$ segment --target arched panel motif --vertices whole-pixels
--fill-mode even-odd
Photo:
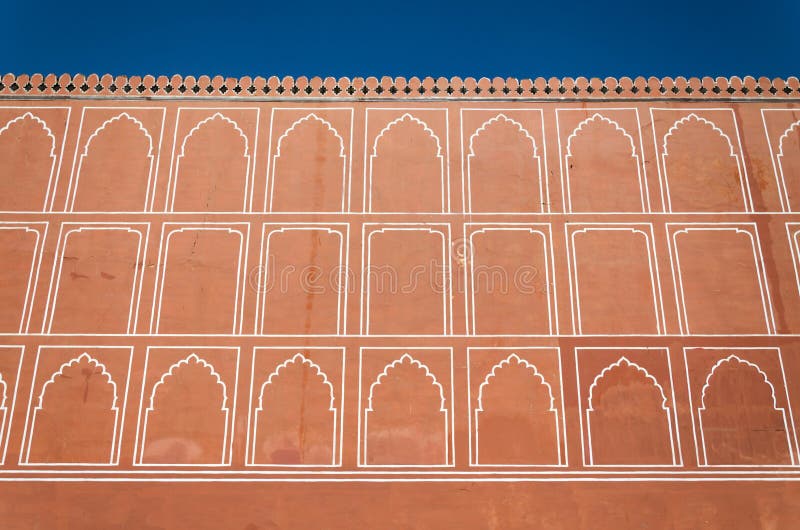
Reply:
[[[51,179],[56,166],[56,138],[46,122],[29,111],[8,122],[0,128],[0,159],[4,163],[0,171],[0,210],[17,211],[42,211],[47,209]]]
[[[145,413],[140,462],[146,464],[195,465],[222,465],[228,461],[227,449],[229,442],[229,410],[227,387],[213,366],[193,352],[185,358],[172,365],[169,369],[152,388]]]
[[[320,367],[299,352],[278,366],[261,386],[254,418],[255,424],[253,435],[253,464],[282,465],[336,465],[336,428],[338,411],[335,406],[334,387]]]
[[[444,154],[439,138],[425,122],[409,114],[405,113],[385,126],[375,138],[369,161],[369,171],[367,212],[444,212],[448,211],[447,196],[447,187]]]
[[[777,158],[778,169],[782,178],[782,182],[788,203],[788,211],[800,211],[800,121],[796,121],[784,131],[783,135],[780,137]]]
[[[249,210],[248,206],[251,156],[248,138],[237,122],[218,112],[196,124],[183,140],[175,166],[169,207],[169,211],[207,212],[245,212]]]
[[[535,139],[521,124],[501,113],[485,122],[470,137],[467,164],[469,203],[469,212],[496,212],[535,213],[546,211],[545,187],[542,182],[541,161]]]
[[[675,465],[672,426],[667,397],[662,387],[655,378],[642,367],[623,356],[616,362],[606,367],[595,378],[590,388],[586,413],[590,465]]]
[[[154,165],[154,152],[153,140],[143,123],[126,112],[124,112],[107,120],[91,134],[84,146],[77,166],[69,209],[73,211],[147,211],[150,203]]]
[[[366,465],[413,466],[443,466],[449,464],[448,417],[443,388],[426,366],[406,353],[398,359],[387,365],[369,389],[368,405],[364,415],[364,457]]]
[[[514,353],[493,367],[479,387],[478,406],[475,410],[476,448],[476,464],[483,465],[557,465],[561,463],[558,412],[555,406],[552,388],[535,366]]]
[[[270,210],[277,212],[341,212],[345,210],[346,200],[346,185],[347,159],[344,140],[332,124],[314,113],[310,113],[294,122],[278,139],[276,151],[272,161],[272,178],[270,184]]]
[[[29,447],[26,456],[26,463],[61,464],[113,464],[115,459],[114,450],[117,443],[117,425],[119,413],[117,385],[103,364],[84,352],[76,358],[65,363],[45,382],[37,399],[31,423]]]
[[[675,122],[661,142],[662,151],[661,155],[666,192],[667,210],[673,212],[742,212],[750,210],[749,196],[740,160],[729,137],[715,123],[693,113]]]
[[[732,354],[718,361],[711,370],[702,389],[701,402],[698,414],[702,445],[702,455],[705,465],[790,465],[795,463],[786,411],[778,405],[774,387],[763,370],[757,365]]]
[[[641,172],[639,156],[632,136],[618,122],[595,112],[592,116],[582,121],[568,137],[564,165],[568,212],[642,212],[648,210],[647,189]]]

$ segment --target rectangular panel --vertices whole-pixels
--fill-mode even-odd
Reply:
[[[150,333],[195,334],[241,334],[243,302],[245,287],[244,269],[247,260],[249,225],[245,223],[164,223],[162,230],[161,247],[157,272],[157,282]]]
[[[754,223],[678,224],[667,223],[667,226],[678,307],[682,333],[718,335],[725,334],[764,334],[773,333],[775,328],[770,298],[757,229]]]
[[[568,222],[565,228],[569,252],[570,288],[573,311],[573,328],[575,333],[590,335],[613,335],[664,334],[664,326],[658,270],[651,224],[632,225],[617,223],[604,224],[596,223],[577,224]]]
[[[349,228],[348,224],[285,223],[281,224],[267,224],[263,225],[258,308],[257,329],[260,334],[311,335],[315,334],[330,335],[343,334],[346,328],[346,307],[348,284]]]
[[[450,268],[449,262],[450,236],[449,225],[434,224],[426,225],[393,223],[381,224],[365,223],[363,227],[362,247],[364,268],[362,272],[362,333],[377,335],[430,335],[449,334],[452,327]]]
[[[550,226],[546,224],[530,224],[510,223],[488,224],[465,223],[464,253],[468,263],[465,267],[468,307],[468,328],[473,335],[555,335],[558,329],[554,272],[552,268],[552,246]]]
[[[149,224],[103,223],[64,223],[61,227],[58,247],[56,253],[48,300],[47,317],[43,330],[48,333],[78,333],[117,334],[134,333],[136,329],[144,260],[149,234]]]

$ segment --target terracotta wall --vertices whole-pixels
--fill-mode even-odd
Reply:
[[[724,100],[717,91],[682,101],[606,90],[590,98],[558,98],[559,90],[521,98],[395,96],[390,98],[258,96],[68,97],[33,95],[0,101],[0,173],[1,330],[0,480],[264,480],[601,480],[795,480],[800,462],[795,414],[800,402],[800,113],[788,92],[750,91],[750,98]]]

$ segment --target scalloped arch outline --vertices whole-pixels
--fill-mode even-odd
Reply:
[[[797,120],[790,125],[784,132],[781,136],[779,140],[779,149],[778,156],[779,158],[785,156],[783,149],[784,142],[789,136],[791,134],[799,130],[800,130],[800,120]]]
[[[538,371],[537,367],[526,360],[520,358],[516,353],[513,353],[494,365],[479,387],[477,401],[478,407],[474,410],[484,412],[482,400],[484,389],[490,384],[490,380],[496,377],[497,370],[506,367],[511,366],[511,361],[515,362],[517,366],[521,366],[526,370],[531,371],[534,377],[537,377],[546,388],[549,396],[549,412],[558,412],[554,404],[555,400],[551,385],[547,382],[542,374]]]
[[[574,156],[571,151],[572,145],[572,140],[590,123],[606,122],[614,127],[616,131],[620,132],[628,139],[631,150],[631,156],[638,159],[638,156],[636,152],[635,143],[632,136],[614,120],[595,112],[591,117],[587,118],[580,122],[567,139],[567,144],[566,148],[567,156]]]
[[[474,142],[480,134],[486,131],[491,126],[498,123],[502,120],[506,123],[512,124],[531,142],[531,146],[533,150],[533,158],[539,158],[538,151],[538,147],[535,140],[525,128],[519,122],[508,117],[504,113],[500,113],[486,121],[470,136],[469,143],[469,156],[473,157],[476,156],[474,150]]]
[[[736,158],[738,163],[738,157],[730,138],[726,133],[713,122],[699,116],[693,112],[691,112],[686,116],[675,122],[673,124],[663,138],[663,151],[662,156],[668,156],[668,138],[682,126],[690,122],[695,122],[700,123],[706,126],[710,126],[714,132],[725,139],[730,150],[729,156]]]
[[[194,364],[199,364],[204,368],[216,379],[216,383],[222,387],[223,391],[223,398],[220,410],[228,412],[227,403],[228,399],[227,392],[227,388],[221,377],[210,363],[201,358],[196,353],[192,353],[183,359],[171,365],[167,372],[162,375],[159,381],[154,384],[149,400],[149,405],[146,412],[148,413],[154,411],[153,401],[158,388],[166,382],[169,377],[173,377],[177,369],[183,366],[188,366],[190,362]]]
[[[634,368],[641,373],[657,387],[660,393],[662,400],[661,405],[663,410],[669,410],[668,399],[663,388],[658,382],[654,376],[649,373],[646,369],[622,356],[620,359],[604,368],[594,379],[589,389],[588,398],[588,405],[587,412],[595,410],[592,403],[593,393],[599,382],[603,378],[614,369],[620,368],[624,365]]]
[[[167,200],[167,205],[168,211],[175,212],[175,203],[178,192],[178,183],[180,175],[180,165],[182,160],[185,156],[185,150],[188,140],[203,127],[214,120],[219,120],[232,126],[234,129],[244,141],[244,146],[243,157],[246,161],[246,165],[244,177],[244,192],[242,200],[242,212],[249,211],[252,207],[252,189],[253,181],[251,164],[252,160],[249,150],[249,141],[247,136],[239,126],[237,122],[231,119],[219,112],[215,112],[214,114],[198,122],[182,140],[180,152],[174,161],[174,167],[170,174],[169,190]]]
[[[401,364],[409,364],[424,372],[424,376],[432,381],[432,384],[438,389],[441,402],[439,412],[446,412],[444,392],[442,385],[438,382],[434,374],[432,374],[427,366],[414,358],[409,353],[404,353],[401,357],[386,365],[375,381],[371,384],[368,399],[368,404],[367,411],[373,412],[373,394],[375,387],[380,385],[384,379],[388,376],[389,371]]]
[[[733,362],[737,362],[741,365],[745,365],[756,370],[761,376],[764,382],[770,387],[773,409],[780,411],[785,410],[781,407],[778,407],[774,385],[770,382],[766,373],[756,364],[741,358],[735,354],[731,354],[726,357],[717,361],[707,376],[701,391],[701,406],[698,410],[702,411],[707,410],[705,405],[706,393],[710,386],[712,377],[718,368],[724,364]]]
[[[47,134],[51,141],[51,148],[49,156],[55,158],[56,141],[55,136],[47,125],[45,121],[28,111],[21,115],[7,122],[0,130],[0,137],[15,124],[24,120],[30,120],[36,122]]]
[[[181,159],[185,154],[185,148],[188,140],[203,127],[212,121],[219,119],[233,126],[233,127],[244,140],[245,145],[244,156],[249,158],[249,141],[247,136],[239,126],[237,122],[225,116],[219,112],[215,112],[213,115],[206,118],[197,123],[184,138],[181,145],[181,150],[179,156]]]
[[[102,125],[95,129],[89,137],[84,145],[82,154],[82,158],[86,156],[93,140],[103,132],[107,127],[115,122],[119,122],[123,119],[125,119],[136,124],[138,128],[145,136],[148,140],[149,145],[148,156],[152,158],[153,144],[152,138],[151,136],[141,121],[126,112],[123,112],[104,121]]]
[[[295,365],[299,362],[300,364],[304,364],[315,370],[318,379],[322,379],[322,383],[328,387],[330,395],[329,411],[336,411],[335,404],[335,400],[334,387],[321,367],[298,352],[292,357],[277,366],[275,370],[271,372],[267,379],[261,386],[259,392],[258,406],[256,412],[263,411],[263,399],[266,386],[273,384],[273,379],[279,377],[281,371],[287,368],[290,364]]]
[[[110,374],[102,363],[90,356],[87,352],[83,352],[78,356],[62,364],[43,385],[40,393],[37,399],[37,405],[34,410],[38,411],[42,409],[42,403],[47,387],[55,382],[56,377],[63,376],[64,369],[75,366],[82,361],[92,364],[97,368],[101,368],[101,375],[105,377],[107,381],[113,388],[114,399],[110,410],[118,410],[117,404],[118,398],[116,384]]]
[[[281,157],[281,149],[283,140],[291,133],[294,132],[299,125],[304,122],[316,121],[324,125],[339,141],[340,152],[339,157],[346,157],[344,142],[343,138],[341,137],[336,128],[333,127],[331,123],[312,112],[295,121],[278,139],[276,146],[276,153],[273,158]]]
[[[374,140],[372,153],[371,157],[374,158],[378,157],[377,151],[378,143],[388,131],[401,122],[406,121],[414,122],[422,127],[427,134],[435,140],[437,148],[437,157],[442,158],[442,150],[440,140],[433,130],[423,121],[407,112],[395,119],[385,126],[379,133]]]

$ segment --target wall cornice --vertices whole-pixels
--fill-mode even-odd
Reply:
[[[230,78],[202,76],[132,76],[49,74],[4,74],[0,80],[0,96],[119,97],[158,97],[205,98],[212,97],[298,99],[427,99],[552,99],[556,100],[615,99],[783,99],[800,97],[800,81],[794,76],[786,78],[722,77],[685,78],[681,77],[591,78],[579,77],[522,79],[510,78],[432,78],[374,77],[362,78],[252,77]]]

